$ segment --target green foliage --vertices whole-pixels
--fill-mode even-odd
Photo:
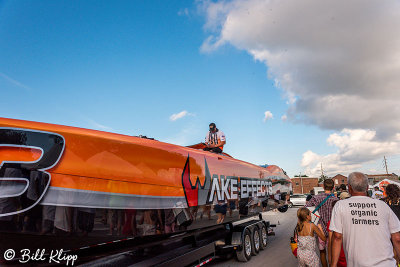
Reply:
[[[320,183],[326,180],[327,178],[328,180],[328,177],[324,175],[321,175],[318,181],[318,183]]]

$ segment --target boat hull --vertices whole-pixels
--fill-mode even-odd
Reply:
[[[77,249],[83,247],[123,239],[127,237],[143,237],[155,235],[164,235],[238,220],[279,206],[283,202],[275,200],[271,197],[279,191],[287,194],[291,189],[290,181],[281,168],[274,166],[264,168],[223,155],[142,138],[58,125],[0,118],[0,236],[9,238],[10,243],[1,242],[0,249],[49,248]]]

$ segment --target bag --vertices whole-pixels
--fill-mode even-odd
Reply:
[[[318,206],[314,207],[315,206],[307,207],[311,212],[311,222],[315,224],[316,225],[318,224],[320,217],[320,215],[318,211],[321,207],[330,197],[334,196],[333,194],[329,194]]]
[[[317,211],[315,206],[310,206],[312,207],[307,207],[311,212],[311,222],[315,224],[315,225],[319,225],[318,224],[320,218],[320,215],[318,211]]]
[[[186,210],[185,208],[177,208],[173,209],[173,211],[174,214],[176,219],[177,225],[182,226],[189,226],[192,222],[192,221],[189,214]]]
[[[295,228],[293,237],[290,238],[290,246],[293,254],[297,259],[297,250],[298,246],[297,241],[297,225],[296,228]]]

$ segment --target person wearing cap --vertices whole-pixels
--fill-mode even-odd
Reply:
[[[223,149],[223,147],[226,143],[226,140],[225,135],[222,131],[217,128],[215,123],[210,123],[209,126],[209,131],[206,136],[205,139],[205,143],[206,147],[202,150],[218,153],[222,153]]]
[[[340,192],[339,196],[338,196],[340,200],[346,199],[350,197],[350,195],[347,191],[346,185],[345,184],[341,184],[339,188]]]

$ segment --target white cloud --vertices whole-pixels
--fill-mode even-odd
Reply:
[[[281,116],[281,120],[284,121],[288,120],[287,119],[287,115],[285,114]]]
[[[189,16],[189,12],[188,8],[185,8],[180,10],[179,9],[178,14],[180,16]]]
[[[195,114],[190,113],[185,110],[182,111],[178,113],[173,114],[168,118],[172,121],[175,121],[182,118],[186,116],[192,116]]]
[[[234,0],[214,2],[208,1],[199,4],[206,17],[205,28],[210,34],[201,47],[202,51],[209,52],[225,44],[230,44],[249,53],[254,59],[265,63],[268,68],[268,75],[283,92],[289,106],[287,115],[289,120],[317,125],[322,128],[335,130],[350,129],[375,129],[378,137],[394,135],[400,131],[400,106],[398,101],[400,94],[398,87],[400,83],[400,18],[400,2],[396,0],[388,0],[374,1],[356,0],[348,2],[333,0],[320,1],[316,0],[289,0],[285,1],[265,0]]]
[[[224,44],[225,43],[221,40],[216,40],[215,37],[211,36],[209,36],[203,43],[200,48],[200,51],[204,53],[208,53],[212,52],[218,48],[220,46]]]
[[[326,0],[288,0],[284,1],[268,0],[234,0],[230,1],[206,1],[198,4],[205,15],[206,21],[204,27],[209,34],[204,41],[201,49],[205,52],[210,52],[226,44],[248,52],[256,60],[266,64],[268,76],[282,92],[288,106],[285,119],[292,121],[315,125],[321,128],[339,131],[328,138],[328,143],[338,149],[337,153],[321,155],[308,151],[303,154],[302,166],[312,173],[320,173],[320,162],[328,172],[344,172],[364,168],[366,164],[385,155],[399,153],[399,149],[400,117],[400,74],[400,1],[394,0],[369,1],[361,0],[348,1]]]
[[[202,128],[197,124],[192,123],[183,127],[180,131],[171,136],[165,138],[160,141],[183,146],[192,145],[198,143],[199,143],[198,137],[201,136],[202,130]]]
[[[365,168],[363,166],[374,161],[378,158],[383,158],[384,155],[389,156],[394,155],[398,155],[400,150],[400,134],[398,134],[390,141],[381,141],[376,139],[376,131],[359,129],[353,130],[343,129],[340,134],[336,133],[330,135],[327,139],[327,143],[337,149],[336,153],[325,155],[319,155],[309,150],[303,154],[301,165],[309,175],[321,175],[321,162],[324,170],[328,175],[334,175],[338,173],[347,173]],[[372,169],[366,169],[366,171],[370,171]]]
[[[263,121],[265,122],[271,119],[273,119],[273,114],[269,111],[265,111],[264,113],[264,117]]]
[[[6,80],[10,83],[14,85],[15,86],[25,89],[30,91],[31,90],[33,89],[29,87],[18,81],[14,79],[13,79],[5,74],[1,72],[0,73],[0,77],[4,78]]]
[[[87,121],[92,128],[97,130],[110,132],[114,132],[116,131],[112,128],[108,126],[101,124],[97,122],[92,119],[88,118],[86,118]]]

